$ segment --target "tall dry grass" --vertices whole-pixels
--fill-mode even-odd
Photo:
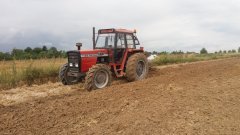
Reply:
[[[67,62],[67,60],[58,58],[56,59],[50,59],[30,60],[22,60],[4,61],[0,61],[0,89],[7,89],[15,87],[24,85],[41,84],[50,81],[54,82],[58,80],[58,74],[60,66]]]
[[[29,60],[20,60],[4,61],[0,61],[0,89],[7,89],[19,86],[25,85],[40,84],[48,82],[48,81],[55,82],[58,80],[58,76],[59,68],[68,61],[67,60],[67,59],[58,58],[56,59],[51,59]],[[232,54],[164,54],[160,55],[152,61],[153,66],[154,65],[161,65],[177,63],[191,62],[198,61],[217,59],[233,57],[240,57],[239,53]]]

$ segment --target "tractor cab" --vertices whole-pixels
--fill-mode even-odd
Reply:
[[[136,36],[136,30],[133,31],[124,29],[100,29],[98,32],[98,34],[96,40],[96,45],[95,43],[94,49],[109,49],[107,50],[113,51],[113,61],[117,62],[121,62],[121,60],[123,57],[124,53],[126,50],[127,49],[136,49],[138,44],[139,46],[140,44],[138,39]]]
[[[136,49],[136,45],[139,45],[139,42],[136,36],[136,32],[134,29],[134,31],[122,29],[102,29],[98,31],[98,35],[96,40],[96,44],[95,48],[97,49],[101,48],[109,48],[122,49],[131,48]]]

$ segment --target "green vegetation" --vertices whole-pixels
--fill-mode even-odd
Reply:
[[[166,54],[164,55],[158,55],[158,57],[153,60],[152,63],[155,65],[163,65],[167,64],[180,63],[191,62],[200,61],[209,60],[225,58],[236,57],[240,57],[240,54],[179,54],[175,55],[171,54]]]
[[[208,51],[204,48],[203,47],[200,51],[200,54],[208,54]]]
[[[43,48],[37,47],[32,49],[31,47],[27,47],[27,48],[23,50],[24,49],[18,49],[14,48],[11,52],[12,53],[6,52],[7,53],[0,52],[0,61],[5,60],[19,60],[34,59],[51,58],[66,58],[66,52],[64,51],[58,51],[56,47],[52,47],[48,49],[46,46],[41,47]]]
[[[4,53],[0,52],[0,89],[7,89],[23,85],[42,84],[50,81],[55,83],[58,79],[58,73],[60,67],[68,61],[64,58],[55,58],[58,57],[66,57],[66,53],[62,51],[57,51],[56,47],[48,48],[44,46],[41,48],[35,48],[33,49],[29,47],[23,50],[19,49],[13,49],[11,53]],[[170,53],[165,51],[161,52],[145,52],[147,56],[154,54],[159,55],[152,61],[153,65],[163,65],[167,64],[180,63],[200,61],[216,59],[235,57],[240,57],[240,48],[238,48],[238,54],[236,50],[228,50],[230,51],[222,50],[214,53],[210,53],[204,48],[198,53],[192,52],[174,51]]]
[[[40,84],[48,82],[48,81],[55,82],[58,80],[58,74],[60,66],[64,64],[68,60],[59,58],[57,59],[51,59],[31,60],[22,60],[2,61],[0,63],[0,89],[7,89],[27,84],[28,85],[36,84]]]
[[[221,50],[217,52],[213,53],[208,53],[208,51],[204,48],[200,50],[200,54],[192,52],[182,53],[182,51],[178,51],[176,54],[176,51],[175,51],[171,53],[155,53],[158,54],[158,58],[157,56],[152,62],[153,65],[161,65],[177,63],[193,62],[198,61],[210,60],[217,59],[225,58],[236,57],[240,57],[240,53],[237,53],[237,51],[233,49],[234,50],[229,50],[228,53],[225,49],[224,51]],[[240,48],[239,47],[238,52],[240,51]]]
[[[8,52],[0,52],[0,89],[5,89],[23,85],[28,84],[26,85],[39,84],[49,81],[57,81],[58,71],[59,71],[59,67],[65,63],[66,53],[65,51],[58,51],[56,47],[50,47],[49,49],[45,46],[41,47],[38,47],[34,48],[28,47],[24,49],[18,49],[14,48],[10,53]]]

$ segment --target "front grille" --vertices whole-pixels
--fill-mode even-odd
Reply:
[[[81,67],[80,63],[81,65],[80,60],[81,60],[80,53],[79,51],[69,51],[68,53],[67,51],[68,59],[68,65],[71,72],[80,72],[81,71]]]

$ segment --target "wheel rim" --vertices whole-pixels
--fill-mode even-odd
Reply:
[[[106,86],[107,86],[109,79],[109,77],[107,71],[103,70],[98,71],[95,75],[94,80],[94,82],[96,87],[98,88],[102,88]]]
[[[138,76],[140,77],[144,75],[145,71],[146,70],[144,61],[138,61],[137,65],[136,69],[137,67],[136,71]]]

